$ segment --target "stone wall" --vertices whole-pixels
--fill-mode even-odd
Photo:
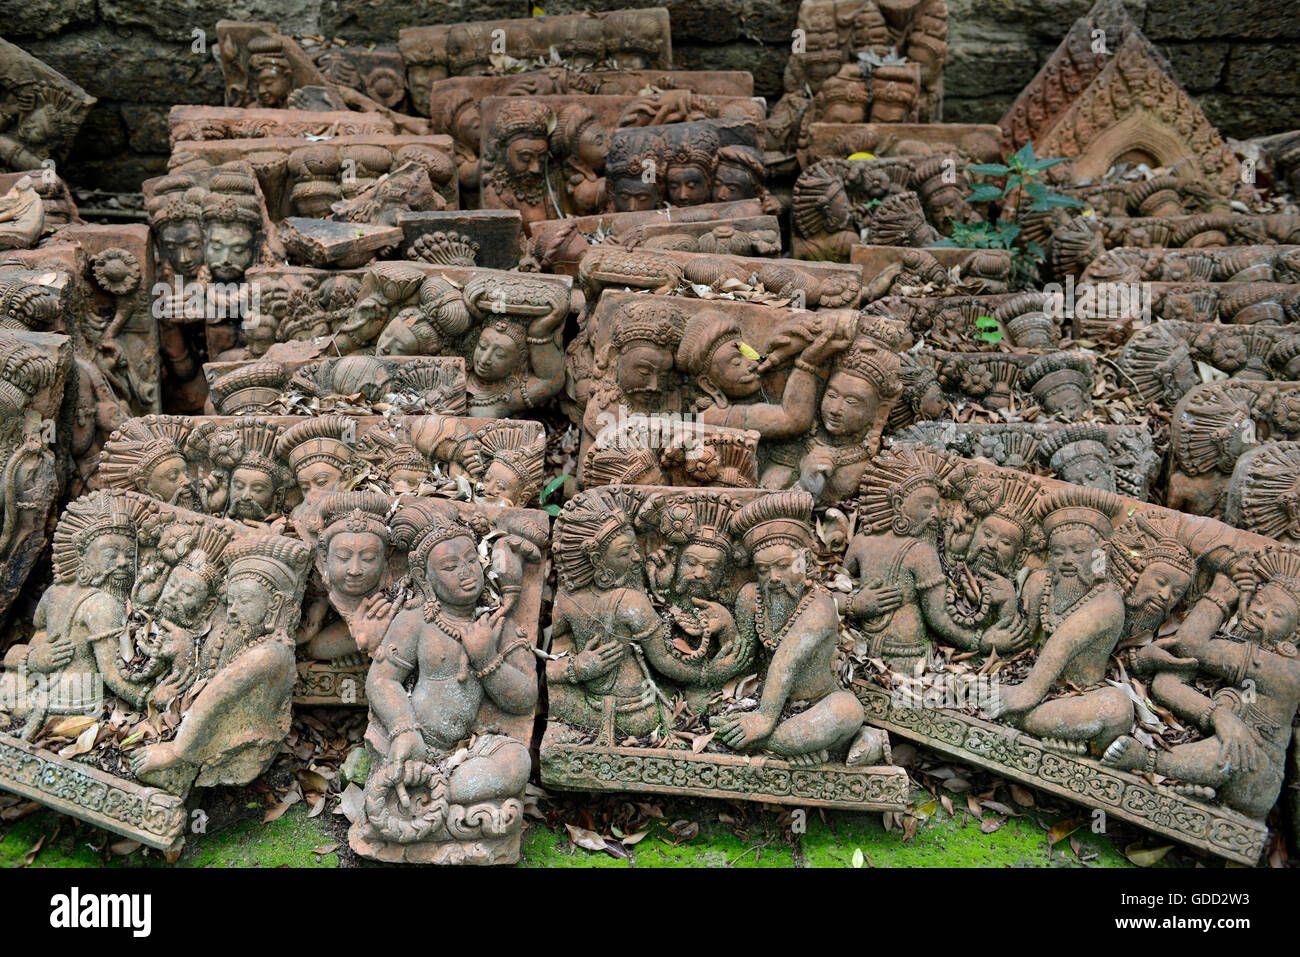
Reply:
[[[341,38],[350,43],[395,42],[398,29],[409,25],[529,15],[534,2],[553,14],[648,5],[607,0],[0,0],[0,18],[6,38],[41,58],[99,97],[63,170],[75,184],[130,191],[165,167],[167,110],[173,103],[221,103],[222,76],[210,50],[216,21],[225,18],[273,20],[289,34]],[[1226,135],[1244,137],[1300,127],[1300,13],[1294,0],[1125,0],[1146,33],[1169,57],[1179,78]],[[950,0],[950,58],[946,71],[945,118],[952,121],[996,121],[1091,0]],[[672,14],[675,61],[683,69],[747,69],[755,74],[757,93],[776,98],[798,6],[797,0],[665,0]],[[206,31],[207,50],[196,51],[195,29]]]

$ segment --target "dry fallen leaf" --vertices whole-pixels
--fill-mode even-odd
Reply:
[[[592,851],[607,851],[606,839],[596,832],[582,827],[566,824],[566,829],[569,835],[570,842],[576,846]]]

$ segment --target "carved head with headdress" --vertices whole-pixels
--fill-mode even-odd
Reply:
[[[1074,420],[1086,414],[1091,405],[1094,368],[1092,361],[1084,353],[1066,352],[1055,352],[1040,357],[1022,370],[1019,379],[1020,387],[1031,394],[1047,412],[1058,415],[1067,420]]]
[[[633,523],[636,506],[627,493],[604,488],[588,489],[570,500],[557,518],[554,528],[553,550],[560,587],[569,592],[590,588],[602,591],[640,583],[642,563]]]
[[[1165,621],[1192,586],[1197,573],[1197,559],[1181,539],[1179,514],[1142,507],[1116,528],[1108,549],[1108,573],[1124,593],[1127,612],[1126,629],[1129,635],[1155,629]]]
[[[233,422],[202,422],[190,435],[186,447],[203,456],[223,473],[226,485],[225,515],[235,519],[261,521],[283,509],[290,477],[288,471],[275,456],[276,444],[281,435],[280,427],[263,420],[244,419]]]
[[[1173,457],[1172,466],[1187,475],[1196,476],[1217,472],[1230,475],[1242,453],[1259,444],[1252,412],[1257,395],[1248,389],[1234,387],[1229,383],[1207,385],[1195,388],[1178,403],[1171,418],[1170,441]]]
[[[524,429],[494,426],[482,431],[479,441],[484,462],[483,481],[485,495],[491,500],[502,500],[513,505],[523,505],[533,500],[540,488],[544,463],[544,444],[529,436]]]
[[[1051,433],[1043,439],[1039,447],[1040,455],[1058,477],[1073,484],[1116,492],[1116,470],[1107,446],[1108,436],[1105,427],[1094,423],[1073,423]]]
[[[283,49],[283,43],[279,37],[265,34],[252,37],[248,43],[248,71],[253,80],[259,105],[272,108],[283,107],[293,87],[292,67]]]
[[[1079,588],[1088,588],[1105,578],[1104,547],[1113,534],[1113,523],[1124,512],[1125,502],[1117,494],[1100,489],[1066,485],[1053,488],[1038,498],[1035,504],[1035,515],[1047,540],[1047,562],[1054,586],[1068,582]]]
[[[1239,622],[1242,633],[1250,640],[1258,642],[1265,648],[1287,657],[1295,657],[1297,653],[1296,643],[1300,632],[1300,551],[1280,546],[1270,546],[1252,556],[1250,566],[1257,585],[1247,602],[1244,610],[1239,609]]]
[[[758,361],[745,354],[740,325],[736,318],[720,311],[703,310],[694,313],[686,323],[676,353],[676,361],[679,371],[695,384],[702,394],[700,402],[724,406],[735,400],[745,399],[757,393],[762,385]]]
[[[483,562],[478,553],[478,537],[474,528],[453,511],[448,503],[420,499],[400,507],[390,522],[395,546],[408,551],[409,576],[433,603],[473,610],[483,592],[486,579]]]
[[[325,415],[297,422],[282,433],[275,444],[275,457],[278,461],[287,462],[298,483],[304,501],[310,503],[324,495],[336,490],[354,453],[348,437],[355,436],[356,421],[348,416],[338,415]]]
[[[662,139],[634,133],[622,133],[612,137],[606,159],[606,178],[613,211],[618,212],[651,210],[661,205],[664,199],[664,169],[666,162],[665,145]]]
[[[710,202],[712,195],[713,176],[721,143],[716,131],[707,126],[688,127],[689,132],[673,144],[667,156],[664,173],[666,197],[670,204],[678,206],[692,206]]]
[[[115,491],[101,490],[71,502],[64,512],[54,533],[52,547],[56,583],[65,584],[74,582],[80,586],[101,589],[123,600],[130,594],[138,568],[137,537],[141,523],[148,513],[146,500]]]
[[[827,433],[837,440],[873,438],[877,442],[895,402],[901,394],[901,361],[896,352],[869,338],[859,337],[851,347],[834,358],[819,408],[821,424]]]
[[[170,550],[177,553],[177,560],[173,562],[156,604],[157,613],[161,618],[187,629],[197,628],[210,617],[220,599],[227,568],[224,552],[233,537],[229,530],[204,524],[200,525],[173,524],[166,527],[163,544],[170,544]]]
[[[711,199],[715,202],[732,201],[762,197],[766,195],[765,181],[766,171],[761,154],[755,149],[741,145],[727,145],[718,150],[714,173]]]
[[[813,497],[805,491],[780,491],[767,493],[747,503],[733,513],[728,530],[733,539],[738,541],[754,567],[759,591],[765,605],[774,605],[778,618],[789,614],[809,585],[809,553],[813,547],[812,518]]]
[[[609,332],[609,342],[597,364],[597,370],[612,376],[621,394],[629,398],[639,398],[662,394],[667,391],[673,370],[677,350],[682,340],[683,318],[681,311],[671,300],[657,298],[631,301],[615,319]]]
[[[869,534],[880,534],[888,530],[901,537],[919,538],[934,543],[938,540],[943,492],[948,489],[950,476],[965,466],[955,457],[928,447],[900,444],[877,453],[864,472],[858,489],[862,502],[858,515],[861,529]]]
[[[226,645],[235,651],[240,643],[269,634],[284,634],[295,622],[299,613],[299,597],[310,559],[310,548],[303,542],[277,535],[256,534],[238,538],[227,547],[224,556],[228,564],[227,585]]]
[[[1006,470],[980,471],[968,477],[963,503],[970,514],[978,519],[971,531],[965,523],[954,523],[951,552],[966,561],[976,570],[1002,575],[1014,574],[1021,555],[1040,551],[1043,544],[1043,531],[1034,518],[1036,501],[1042,493],[1042,485],[1034,478]]]
[[[184,454],[185,446],[191,431],[189,420],[183,417],[158,415],[130,419],[109,436],[101,454],[99,473],[105,487],[130,489],[167,503],[190,509],[199,509],[201,503]]]
[[[794,184],[791,212],[794,229],[797,235],[810,239],[847,230],[852,225],[852,209],[844,181],[845,163],[839,160],[824,160],[803,171]]]
[[[202,200],[202,214],[204,229],[204,262],[210,271],[213,279],[219,282],[236,282],[242,280],[248,267],[252,265],[258,256],[262,223],[261,201],[256,178],[242,170],[223,167],[213,172]]]
[[[262,411],[277,403],[289,381],[290,375],[280,363],[269,361],[248,363],[217,378],[210,387],[210,395],[216,413],[220,415],[241,415]]]
[[[319,502],[322,529],[318,540],[316,560],[327,589],[354,601],[375,593],[382,583],[388,568],[388,556],[391,536],[388,524],[390,499],[374,492],[354,491],[328,493]]]
[[[652,498],[648,504],[652,507],[639,518],[642,523],[654,526],[659,535],[674,550],[671,591],[676,598],[688,601],[693,598],[726,601],[723,589],[728,570],[734,567],[740,554],[729,528],[735,506],[730,498],[713,491],[702,492],[684,492],[668,498]]]

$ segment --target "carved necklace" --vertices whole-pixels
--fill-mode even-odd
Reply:
[[[1076,598],[1067,602],[1064,608],[1057,611],[1054,606],[1051,590],[1050,575],[1045,577],[1039,602],[1041,627],[1045,636],[1051,636],[1067,616],[1078,606],[1085,604],[1106,584],[1104,580],[1096,583]]]
[[[970,612],[964,612],[956,606],[957,595],[955,594],[954,583],[950,581],[945,588],[945,605],[950,617],[959,624],[967,626],[975,626],[983,623],[986,619],[991,606],[991,597],[990,590],[986,587],[981,589],[978,606]]]
[[[458,624],[450,620],[441,610],[440,601],[435,597],[431,597],[423,606],[424,618],[426,622],[434,624],[447,635],[457,642],[464,651],[465,637],[470,623]],[[456,678],[458,682],[463,683],[469,679],[469,656],[467,650],[457,670]]]
[[[779,646],[785,635],[793,624],[803,613],[811,602],[815,592],[815,587],[809,587],[799,601],[794,610],[784,623],[775,634],[769,635],[767,627],[765,605],[763,597],[760,593],[755,604],[754,621],[757,634],[762,644],[770,653],[774,653]]]

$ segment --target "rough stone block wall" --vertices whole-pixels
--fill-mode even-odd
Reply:
[[[527,16],[537,3],[548,15],[652,4],[606,0],[0,0],[0,21],[6,38],[49,63],[101,99],[87,120],[63,172],[77,185],[130,191],[166,167],[166,111],[175,103],[220,104],[222,77],[211,52],[217,19],[272,20],[288,34],[345,38],[349,43],[395,42],[399,28],[426,23]],[[1126,0],[1127,6],[1149,36],[1170,59],[1179,78],[1227,136],[1245,137],[1300,127],[1300,3],[1295,0]],[[1092,0],[950,0],[950,58],[946,70],[945,120],[995,122]],[[675,59],[679,68],[751,70],[758,94],[777,98],[798,6],[797,0],[665,0],[672,16]],[[206,30],[207,52],[194,52],[196,29]]]

